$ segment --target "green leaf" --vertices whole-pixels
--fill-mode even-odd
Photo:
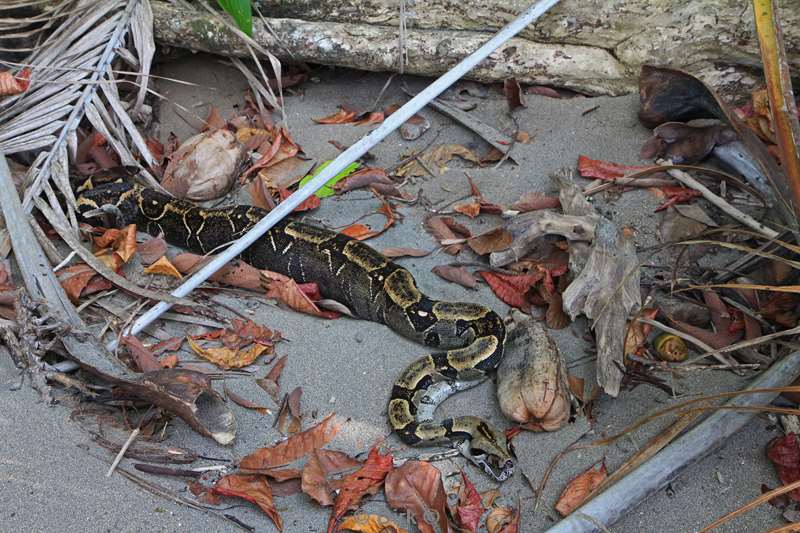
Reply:
[[[315,193],[317,197],[322,198],[328,197],[336,194],[332,187],[339,181],[351,174],[358,169],[360,165],[358,162],[354,162],[334,177],[332,178]],[[323,163],[310,174],[305,177],[299,182],[300,188],[320,173],[331,161],[329,160]]]
[[[252,12],[250,0],[217,0],[218,4],[233,18],[237,25],[243,32],[249,36],[252,36]]]

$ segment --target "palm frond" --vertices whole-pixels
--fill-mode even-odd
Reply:
[[[23,205],[27,211],[32,208],[34,199],[44,190],[56,212],[64,214],[52,191],[51,182],[67,199],[67,217],[72,227],[76,227],[68,176],[69,160],[76,155],[78,143],[77,128],[85,116],[93,127],[104,136],[120,157],[122,164],[138,166],[133,149],[146,164],[153,163],[153,157],[141,135],[128,114],[127,108],[141,111],[154,47],[152,40],[152,15],[148,0],[64,0],[47,12],[61,19],[23,64],[32,71],[30,88],[20,95],[0,101],[0,151],[9,154],[21,152],[40,152],[29,172]],[[121,101],[111,64],[123,47],[129,31],[139,56],[137,60],[141,90],[132,106]],[[143,177],[155,185],[155,180],[143,170]],[[41,17],[28,17],[39,22],[49,22]]]

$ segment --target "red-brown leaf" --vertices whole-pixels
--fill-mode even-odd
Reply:
[[[412,460],[406,462],[400,467],[388,473],[386,477],[384,489],[388,505],[396,510],[403,510],[412,514],[418,527],[422,533],[447,532],[448,526],[446,507],[447,497],[442,483],[440,471],[430,463]]]
[[[438,276],[446,280],[463,286],[467,288],[474,289],[477,287],[477,280],[474,274],[468,271],[465,266],[439,265],[432,269],[432,272]]]
[[[337,484],[339,489],[328,525],[328,533],[333,533],[338,522],[345,513],[357,507],[364,495],[377,493],[387,474],[393,469],[393,458],[391,453],[381,454],[376,446],[370,450],[364,465],[356,471],[346,476]]]
[[[520,512],[519,508],[515,509],[508,507],[494,507],[487,517],[486,521],[487,533],[518,533],[520,524]]]
[[[513,242],[513,235],[507,230],[501,227],[498,227],[476,236],[469,238],[467,242],[468,246],[478,255],[483,255],[504,250],[511,246]]]
[[[330,478],[335,475],[359,466],[361,463],[342,452],[320,449],[312,452],[303,468],[301,490],[323,506],[334,505],[334,488]]]
[[[523,194],[518,201],[511,205],[509,209],[517,211],[525,212],[543,209],[555,209],[560,207],[560,201],[558,197],[554,196],[548,196],[540,192],[533,191]]]
[[[526,295],[529,289],[536,283],[544,278],[544,272],[537,272],[529,274],[519,275],[510,275],[486,271],[479,271],[480,274],[490,287],[497,297],[510,306],[523,310],[529,310],[531,305]]]
[[[592,159],[584,155],[580,155],[578,161],[578,169],[581,177],[588,178],[593,178],[610,180],[622,177],[629,174],[652,168],[652,165],[648,166],[634,166],[622,165],[608,161]]]
[[[332,319],[340,317],[338,313],[327,310],[321,310],[314,302],[314,298],[310,297],[309,293],[317,295],[316,300],[320,300],[316,283],[307,283],[300,285],[290,278],[284,276],[266,271],[262,271],[262,280],[264,287],[267,291],[267,297],[272,298],[284,303],[292,309],[315,316]]]
[[[388,258],[411,257],[423,257],[429,255],[432,251],[412,248],[400,247],[391,247],[382,250],[381,254]]]
[[[320,198],[315,195],[311,195],[294,209],[293,212],[301,212],[311,210],[318,208],[321,204]],[[282,201],[289,197],[293,192],[285,188],[279,188],[278,191],[281,202]]]
[[[452,217],[442,216],[430,216],[425,221],[426,230],[436,238],[440,242],[458,239],[459,237],[464,238],[469,238],[472,234],[467,228],[455,221]],[[457,255],[463,247],[463,244],[452,244],[444,247],[444,252],[453,255]]]
[[[377,167],[367,167],[358,170],[336,183],[333,187],[334,191],[338,194],[342,194],[349,191],[369,186],[376,183],[382,183],[390,185],[395,185],[389,178],[385,170]]]
[[[523,95],[519,82],[515,78],[505,79],[503,87],[509,109],[509,111],[514,111],[520,107],[527,107]]]
[[[275,524],[280,531],[283,531],[283,527],[282,520],[275,507],[273,501],[272,490],[265,477],[260,475],[244,475],[230,474],[219,480],[215,485],[213,490],[217,494],[244,499],[257,505]]]
[[[342,124],[354,122],[358,113],[357,111],[348,109],[344,107],[340,107],[336,113],[319,119],[311,119],[318,124]]]
[[[288,356],[281,356],[276,362],[265,378],[256,380],[256,383],[269,394],[276,403],[278,402],[279,390],[279,379],[286,362]]]
[[[141,372],[148,372],[160,370],[162,367],[158,360],[151,351],[146,348],[139,339],[133,336],[123,336],[120,340],[121,344],[127,348],[129,354],[136,364]]]
[[[160,237],[152,237],[138,246],[137,250],[143,265],[148,266],[153,263],[166,254],[167,245],[164,239]]]
[[[574,510],[578,508],[583,502],[607,477],[607,472],[604,461],[595,464],[575,478],[568,484],[562,492],[554,508],[564,517],[568,515]]]
[[[221,284],[247,289],[254,290],[261,288],[262,285],[261,280],[262,272],[241,260],[235,260],[218,270],[210,279]],[[190,273],[205,264],[213,258],[213,256],[206,257],[190,253],[182,253],[173,258],[172,263],[182,274]]]
[[[783,484],[791,483],[800,479],[800,443],[795,433],[789,433],[781,437],[777,437],[771,440],[767,446],[767,456],[773,463],[779,478]],[[789,494],[794,501],[800,502],[800,489],[795,489]]]
[[[465,472],[462,471],[462,483],[459,492],[459,501],[454,513],[457,525],[463,530],[473,533],[477,530],[481,517],[485,511],[485,509],[482,504],[482,498],[475,488],[474,484],[470,481]]]
[[[265,448],[259,448],[241,460],[239,466],[242,471],[260,473],[279,466],[286,465],[323,446],[332,440],[339,428],[332,413],[318,424],[271,447]]]
[[[481,210],[481,206],[480,202],[477,198],[473,198],[468,201],[459,203],[453,206],[453,210],[457,212],[465,215],[471,218],[477,217]]]

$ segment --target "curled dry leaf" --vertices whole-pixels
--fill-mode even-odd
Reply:
[[[163,367],[150,350],[145,347],[139,339],[134,336],[122,336],[120,342],[126,349],[130,357],[134,361],[141,372],[149,372],[159,370]]]
[[[262,277],[262,284],[267,291],[266,296],[277,300],[298,311],[315,316],[332,319],[340,317],[338,313],[326,310],[322,310],[313,302],[321,299],[318,288],[316,283],[310,283],[298,284],[290,278],[279,274],[267,271],[261,271]]]
[[[28,88],[30,84],[30,78],[31,70],[28,68],[23,68],[21,71],[15,74],[9,70],[0,72],[0,97],[16,95],[25,92]]]
[[[482,503],[482,499],[474,485],[469,479],[464,471],[461,470],[462,482],[458,494],[459,502],[453,514],[457,525],[463,530],[472,533],[476,532],[483,514],[486,510]]]
[[[167,242],[161,237],[153,237],[138,245],[137,249],[142,263],[146,266],[148,266],[155,262],[166,254],[167,248]]]
[[[94,254],[98,256],[110,253],[114,253],[118,254],[122,261],[122,263],[126,263],[136,252],[137,248],[136,237],[136,224],[131,224],[122,229],[106,229],[103,234],[94,238],[94,242],[97,249]]]
[[[356,118],[359,113],[357,111],[349,109],[344,106],[340,106],[339,110],[333,114],[319,119],[312,118],[312,120],[318,124],[343,124],[355,122]]]
[[[629,174],[652,168],[652,166],[631,166],[623,165],[603,160],[592,159],[584,155],[580,155],[578,161],[578,169],[581,177],[611,180],[623,177]]]
[[[282,520],[274,505],[272,491],[270,486],[265,477],[260,475],[247,475],[229,474],[218,481],[214,486],[213,490],[216,494],[225,496],[241,498],[256,504],[275,524],[277,528],[281,531],[283,530]]]
[[[548,196],[543,193],[535,191],[531,191],[522,195],[519,200],[511,205],[510,209],[515,211],[524,212],[533,211],[543,209],[555,209],[561,207],[560,200],[557,196]]]
[[[219,339],[225,347],[232,349],[239,349],[254,343],[268,346],[272,346],[276,340],[280,340],[281,336],[280,332],[274,330],[250,320],[246,320],[235,318],[231,320],[231,326],[227,328],[217,329],[201,335],[193,336],[192,339],[199,339],[212,340]]]
[[[351,531],[357,533],[409,533],[409,532],[383,516],[368,514],[359,514],[345,518],[339,525],[339,531]]]
[[[300,406],[300,401],[302,394],[302,387],[296,387],[291,393],[287,394],[282,405],[277,418],[277,426],[280,432],[284,434],[295,434],[301,429],[302,416]]]
[[[219,129],[198,134],[185,141],[172,156],[165,170],[161,185],[178,198],[196,201],[205,201],[219,198],[228,192],[236,179],[247,155],[246,149],[231,132],[225,129]]]
[[[395,223],[395,214],[389,202],[383,201],[381,206],[375,212],[385,217],[385,222],[383,227],[379,230],[373,230],[369,227],[363,224],[357,223],[348,226],[339,232],[357,240],[365,240],[380,235],[390,228]]]
[[[474,274],[468,271],[465,266],[438,265],[432,269],[432,272],[438,276],[446,280],[463,286],[470,289],[477,289],[477,280]]]
[[[161,256],[158,260],[152,263],[152,264],[143,270],[144,274],[157,275],[164,275],[173,277],[177,279],[182,279],[182,275],[166,256]]]
[[[113,286],[111,282],[100,276],[96,273],[92,267],[84,263],[80,263],[60,270],[56,273],[60,283],[73,304],[77,304],[82,295],[86,296],[90,294],[109,289]]]
[[[232,261],[211,276],[210,280],[226,285],[252,290],[260,289],[262,285],[261,280],[262,271],[259,270],[245,262],[237,259]],[[190,253],[182,253],[173,258],[172,263],[183,274],[191,273],[213,259],[214,256],[202,256]]]
[[[769,442],[766,449],[768,457],[775,467],[778,476],[782,484],[788,484],[797,481],[800,477],[800,444],[798,437],[795,433],[788,433],[782,437],[776,437]],[[800,489],[795,489],[790,494],[791,499],[800,503]]]
[[[456,212],[467,216],[471,218],[475,218],[480,214],[481,208],[480,202],[477,198],[473,198],[468,201],[455,204],[452,209]]]
[[[301,487],[303,492],[322,505],[327,506],[333,505],[334,501],[336,481],[332,477],[360,466],[361,463],[342,452],[322,449],[312,451],[307,462],[303,467]]]
[[[468,238],[472,235],[469,229],[455,221],[452,217],[444,216],[428,216],[425,221],[425,227],[427,231],[437,239],[440,243],[461,238]],[[463,247],[463,244],[452,244],[444,247],[443,250],[450,255],[457,255]]]
[[[318,208],[321,204],[320,198],[315,195],[311,195],[294,209],[293,212],[302,212],[312,210]],[[288,198],[293,192],[285,188],[278,189],[280,200],[282,201]]]
[[[480,165],[480,159],[474,152],[462,145],[456,144],[443,144],[433,146],[428,148],[423,153],[399,167],[396,172],[396,176],[407,177],[421,177],[429,175],[429,168],[433,171],[438,169],[439,174],[443,174],[445,165],[455,157],[459,157],[465,160]]]
[[[358,506],[364,495],[369,494],[374,494],[378,491],[386,476],[393,469],[393,458],[391,453],[381,454],[377,447],[372,447],[363,466],[356,471],[346,476],[337,484],[339,489],[328,525],[327,533],[333,533],[338,522],[344,514]]]
[[[280,376],[287,360],[287,356],[281,356],[276,362],[265,378],[257,379],[256,382],[261,388],[267,392],[274,401],[278,404],[279,391],[280,393],[279,384]]]
[[[505,506],[492,508],[486,520],[487,533],[518,533],[520,524],[520,508],[514,509]]]
[[[271,447],[259,448],[242,459],[239,463],[240,470],[251,473],[262,473],[290,463],[325,445],[332,440],[338,431],[339,427],[334,418],[334,414],[330,414],[318,424],[283,441]]]
[[[370,186],[377,183],[380,183],[395,186],[384,169],[376,167],[367,167],[356,171],[334,184],[332,189],[338,194],[342,194],[349,191]]]
[[[264,406],[261,406],[231,391],[225,387],[224,391],[226,396],[232,401],[238,405],[247,409],[253,410],[258,412],[263,415],[266,415],[270,413],[270,409]]]
[[[604,460],[599,463],[595,464],[575,478],[568,484],[562,492],[555,506],[560,515],[565,517],[580,506],[585,500],[607,477],[607,472]]]
[[[411,513],[421,533],[433,533],[437,531],[448,531],[447,506],[446,508],[447,496],[444,490],[439,470],[428,462],[409,460],[400,467],[388,473],[386,477],[384,490],[387,502],[390,507],[396,510],[400,509]]]
[[[271,354],[272,350],[271,347],[259,344],[253,344],[246,350],[231,349],[226,347],[213,347],[207,348],[202,346],[193,340],[192,337],[187,337],[188,344],[197,355],[225,369],[240,368],[250,365],[261,355],[266,352]]]
[[[527,107],[527,106],[524,100],[523,92],[519,83],[516,79],[512,78],[504,80],[503,91],[506,97],[509,109],[512,112],[521,107]]]

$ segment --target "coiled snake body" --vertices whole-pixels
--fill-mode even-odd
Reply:
[[[289,220],[276,225],[241,255],[241,259],[260,269],[267,269],[287,275],[299,282],[317,282],[323,296],[336,300],[348,307],[356,317],[385,324],[399,334],[428,346],[445,350],[426,355],[409,365],[395,382],[388,407],[389,424],[404,442],[411,445],[449,444],[496,479],[504,480],[512,473],[514,456],[504,433],[493,429],[483,420],[470,415],[434,421],[433,414],[439,404],[451,394],[479,384],[498,366],[503,355],[505,331],[502,319],[492,310],[478,304],[435,301],[421,293],[409,271],[392,262],[366,244],[323,228]],[[156,235],[162,232],[169,243],[204,254],[240,237],[266,214],[264,210],[249,206],[215,209],[204,209],[169,197],[154,190],[127,183],[114,183],[87,190],[79,194],[77,202],[80,214],[109,205],[115,206],[120,222],[137,224],[138,229]]]

